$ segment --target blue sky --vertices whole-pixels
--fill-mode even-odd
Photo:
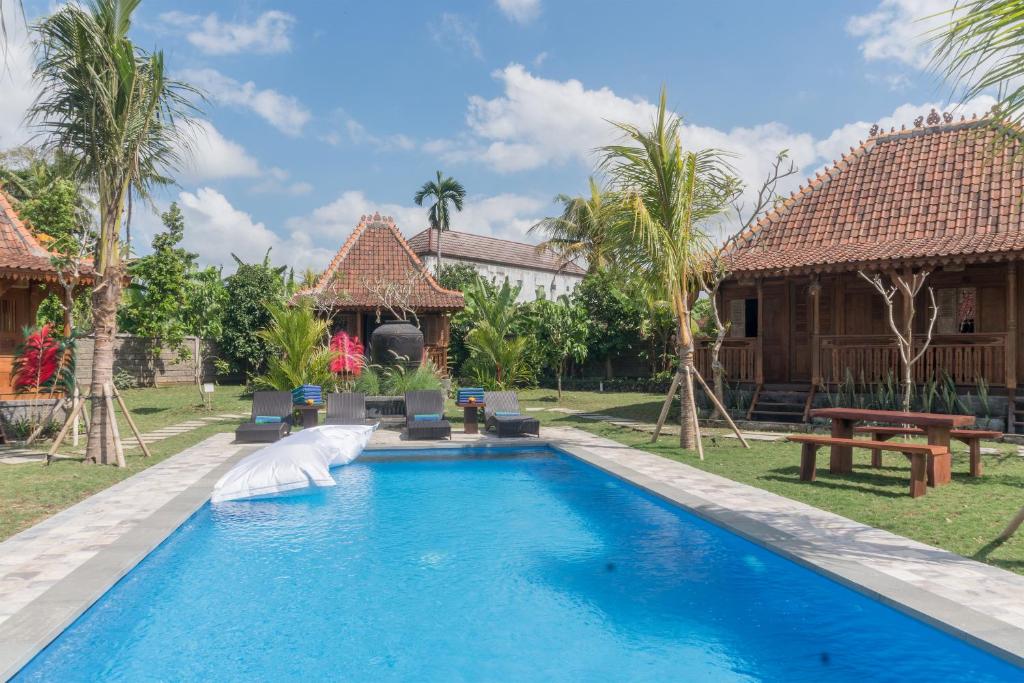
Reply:
[[[592,165],[592,149],[615,138],[607,119],[646,123],[663,83],[672,106],[686,119],[687,145],[720,147],[735,153],[738,172],[754,186],[776,152],[786,147],[803,170],[793,186],[866,136],[872,121],[897,126],[947,101],[950,91],[928,69],[928,53],[920,38],[930,23],[916,21],[952,4],[945,0],[878,0],[766,3],[735,0],[708,2],[505,0],[414,2],[142,2],[133,35],[139,46],[164,49],[173,73],[208,90],[196,155],[179,175],[179,186],[157,198],[159,207],[177,199],[187,217],[187,244],[209,263],[230,263],[230,252],[252,260],[272,246],[275,262],[322,268],[364,212],[392,213],[408,236],[425,226],[425,212],[410,201],[417,187],[439,168],[461,180],[470,194],[467,209],[453,221],[456,229],[523,240],[534,221],[556,210],[550,201],[558,193],[582,193]],[[19,118],[34,91],[27,77],[32,60],[16,29],[0,86],[13,96],[0,99],[0,148],[26,138]],[[143,216],[137,226],[144,238],[159,226],[155,216]],[[26,2],[30,17],[45,11],[47,4]],[[981,114],[990,102],[986,99],[964,108]]]

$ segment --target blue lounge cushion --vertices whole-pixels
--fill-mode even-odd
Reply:
[[[424,414],[415,414],[413,417],[413,421],[417,422],[436,421],[441,421],[441,415],[437,413],[426,413]]]
[[[256,416],[254,422],[256,424],[266,424],[281,423],[283,419],[279,416]]]
[[[515,417],[520,416],[520,413],[517,411],[495,411],[494,415],[497,417]]]

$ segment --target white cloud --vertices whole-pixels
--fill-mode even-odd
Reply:
[[[303,235],[309,243],[334,251],[341,245],[358,223],[361,216],[377,212],[394,217],[397,225],[407,237],[419,232],[427,225],[427,208],[413,205],[374,202],[361,191],[351,190],[342,193],[337,199],[316,209],[308,215],[287,219],[286,226],[292,236]],[[463,211],[452,215],[452,229],[516,240],[523,240],[528,229],[545,215],[549,202],[538,198],[507,193],[488,197],[468,197]]]
[[[549,55],[547,51],[542,51],[536,55],[532,61],[533,67],[538,67],[542,66],[547,59]]]
[[[269,54],[287,52],[292,48],[289,35],[296,18],[284,12],[271,10],[263,13],[251,23],[236,23],[220,20],[215,13],[203,16],[175,11],[160,14],[161,20],[177,28],[186,30],[186,39],[201,51],[211,55],[226,55],[246,52]]]
[[[260,164],[239,144],[224,137],[210,121],[198,120],[192,135],[191,149],[183,153],[182,173],[189,180],[197,182],[228,178],[261,176]]]
[[[481,46],[477,38],[475,25],[458,14],[445,12],[441,16],[438,24],[431,23],[427,26],[434,41],[446,48],[460,48],[468,52],[477,59],[483,59],[483,54]]]
[[[0,150],[24,144],[31,138],[31,134],[24,121],[25,114],[37,95],[38,89],[33,81],[34,57],[24,21],[18,3],[13,0],[0,0],[7,31],[6,43],[0,47],[0,129]]]
[[[278,167],[274,167],[267,171],[263,180],[250,188],[250,193],[261,194],[282,194],[290,196],[301,196],[311,193],[314,188],[311,183],[304,181],[290,181],[290,173],[286,170]]]
[[[322,268],[334,252],[313,246],[305,234],[291,235],[286,239],[269,229],[261,222],[254,221],[251,215],[234,207],[224,195],[211,187],[202,187],[193,192],[180,192],[178,201],[186,220],[184,247],[200,254],[200,261],[204,264],[224,266],[227,272],[234,271],[233,253],[246,262],[260,261],[268,249],[272,249],[271,258],[275,264],[287,264],[298,269],[309,267]]]
[[[929,66],[933,47],[929,42],[929,33],[949,21],[949,15],[935,16],[953,9],[954,0],[882,0],[874,11],[867,14],[851,17],[846,26],[848,33],[861,39],[860,50],[864,58],[869,61],[882,60],[896,60],[918,69],[924,69]]]
[[[290,136],[299,136],[311,117],[310,112],[294,97],[281,94],[271,89],[258,89],[253,81],[241,83],[213,69],[184,70],[181,75],[185,80],[204,90],[215,103],[251,110],[280,131]]]
[[[365,126],[353,118],[347,117],[344,123],[348,137],[353,143],[358,145],[365,144],[370,145],[380,151],[400,150],[407,151],[415,149],[417,145],[415,140],[405,134],[376,135],[368,131]],[[341,143],[341,137],[333,131],[322,138],[331,145],[336,146]]]
[[[541,4],[540,0],[496,0],[496,3],[501,11],[510,19],[518,23],[523,24],[529,23],[539,15],[541,8]]]

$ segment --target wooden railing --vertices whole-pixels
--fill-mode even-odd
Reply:
[[[733,382],[754,382],[756,377],[757,349],[757,338],[752,338],[725,339],[719,354],[719,359],[726,371],[726,380]],[[713,375],[711,365],[711,340],[696,339],[695,363],[698,370],[709,382]]]
[[[946,371],[957,384],[973,385],[982,377],[992,386],[1006,386],[1006,334],[937,335],[914,367],[915,382],[922,383]],[[880,335],[820,336],[820,369],[822,382],[832,384],[844,381],[848,371],[855,381],[874,382],[885,378],[891,372],[898,381],[901,375],[901,360],[893,337]],[[915,345],[918,349],[923,340],[917,338]]]

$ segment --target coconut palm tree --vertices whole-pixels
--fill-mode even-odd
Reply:
[[[711,239],[702,227],[707,220],[722,213],[735,192],[736,182],[723,154],[716,150],[684,151],[681,137],[681,120],[666,109],[666,94],[663,88],[652,130],[644,131],[630,124],[615,124],[625,136],[624,143],[603,147],[600,167],[608,176],[615,191],[618,216],[610,232],[610,245],[627,269],[655,284],[672,306],[677,325],[677,346],[682,390],[680,444],[685,449],[698,448],[695,404],[691,377],[696,372],[693,359],[693,340],[690,323],[690,309],[699,294],[698,278],[711,252]]]
[[[608,238],[609,227],[615,214],[615,205],[592,177],[589,180],[590,197],[560,194],[554,199],[564,207],[560,216],[546,218],[530,228],[530,233],[542,233],[547,239],[537,246],[538,250],[550,250],[562,260],[562,265],[582,259],[586,261],[588,272],[593,273],[608,266],[611,261]]]
[[[437,256],[436,273],[440,274],[442,265],[441,242],[441,232],[450,230],[450,203],[458,213],[462,211],[466,192],[463,186],[452,177],[444,176],[439,169],[436,173],[436,179],[425,182],[413,199],[418,206],[422,206],[425,200],[433,198],[434,202],[429,209],[428,216],[430,228],[437,230]]]
[[[1003,121],[1018,124],[1024,121],[1024,57],[1024,0],[969,0],[957,3],[953,8],[934,16],[945,21],[931,36],[935,42],[934,65],[940,68],[948,79],[962,89],[962,100],[966,101],[991,90],[998,91],[1000,102],[996,113]]]
[[[99,226],[93,263],[95,274],[92,296],[95,334],[95,351],[91,389],[92,396],[99,398],[112,380],[113,345],[124,274],[124,251],[121,238],[128,194],[147,199],[153,186],[170,182],[166,174],[178,164],[180,150],[188,148],[188,135],[196,89],[166,77],[162,51],[149,53],[135,46],[128,37],[132,16],[140,0],[95,0],[87,5],[68,3],[35,26],[39,56],[34,74],[41,93],[27,115],[43,136],[45,148],[74,158],[75,176],[96,195]],[[110,426],[114,415],[108,415],[103,400],[94,400],[86,460],[105,463],[113,461],[114,447]]]

